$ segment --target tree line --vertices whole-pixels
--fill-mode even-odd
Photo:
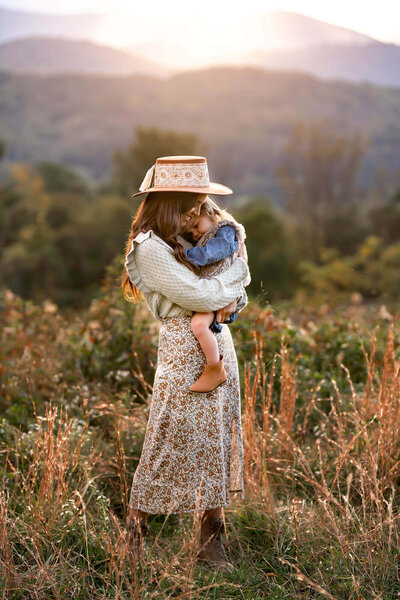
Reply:
[[[280,207],[273,206],[264,196],[249,196],[243,204],[225,207],[245,226],[252,281],[248,289],[250,297],[260,302],[309,297],[321,298],[357,292],[364,297],[396,297],[400,290],[400,187],[372,196],[358,185],[359,167],[368,142],[360,133],[345,136],[338,134],[328,121],[309,124],[300,123],[292,129],[282,160],[275,171],[276,179],[284,193],[285,203]],[[76,171],[61,164],[45,162],[34,165],[19,163],[11,164],[0,186],[0,285],[24,297],[39,301],[49,298],[62,306],[78,308],[88,303],[97,292],[107,267],[114,269],[116,280],[122,265],[122,254],[132,217],[141,199],[132,199],[131,194],[138,189],[144,174],[158,156],[180,154],[207,155],[207,146],[193,133],[142,127],[136,130],[131,145],[116,152],[113,159],[113,174],[109,182],[94,187]],[[5,143],[0,143],[0,159],[6,155]]]

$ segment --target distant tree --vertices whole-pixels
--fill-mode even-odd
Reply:
[[[379,298],[393,300],[397,300],[400,292],[400,241],[385,246],[382,239],[377,236],[368,236],[362,242],[353,256],[341,256],[336,249],[322,250],[320,265],[310,261],[301,261],[300,266],[302,288],[309,297],[313,296],[321,301],[335,301],[341,298],[349,297],[351,293],[358,292],[365,298]]]
[[[132,206],[128,199],[109,195],[97,197],[94,202],[89,203],[76,213],[74,219],[61,229],[58,236],[57,245],[65,259],[65,265],[67,277],[60,292],[60,298],[62,302],[71,300],[75,304],[79,303],[85,296],[98,290],[101,281],[104,275],[104,269],[116,256],[121,254],[121,241],[129,228],[131,218]]]
[[[10,182],[7,189],[0,188],[0,285],[11,289],[19,295],[39,301],[49,297],[58,303],[78,306],[87,301],[98,288],[104,274],[104,269],[121,251],[121,240],[126,234],[131,218],[132,204],[128,199],[110,195],[92,195],[69,191],[47,191],[40,175],[27,164],[15,164],[10,167]]]
[[[63,264],[62,258],[55,243],[55,237],[43,213],[39,213],[35,221],[21,229],[17,240],[5,249],[2,256],[2,273],[7,282],[7,286],[23,296],[43,300],[49,297],[54,297]]]
[[[88,184],[84,178],[75,170],[67,166],[58,163],[48,162],[42,162],[37,165],[36,169],[43,181],[45,189],[50,192],[66,192],[64,191],[83,193],[88,192]]]
[[[57,251],[53,233],[46,219],[46,215],[51,203],[51,198],[45,190],[41,179],[37,174],[33,174],[31,169],[28,165],[15,163],[10,169],[11,183],[8,193],[4,197],[6,210],[0,210],[0,241],[1,249],[0,272],[0,283],[7,286],[23,296],[33,295],[42,299],[50,295],[54,287],[61,266],[61,257]]]
[[[0,188],[0,258],[5,247],[16,241],[20,233],[21,229],[32,222],[40,211],[46,210],[49,205],[50,199],[44,189],[42,180],[38,175],[34,175],[31,169],[28,165],[19,163],[13,163],[9,169],[11,182]],[[0,271],[1,269],[1,259],[0,261]]]
[[[163,130],[153,127],[148,128],[138,127],[135,132],[135,138],[132,144],[124,151],[115,151],[113,159],[114,163],[113,180],[119,193],[125,196],[135,193],[138,189],[147,171],[158,157],[173,155],[203,155],[206,149],[205,145],[201,143],[195,134],[170,130]]]
[[[291,297],[295,289],[298,277],[297,272],[297,259],[293,244],[280,219],[273,208],[264,198],[254,197],[239,209],[232,211],[233,216],[243,225],[246,231],[246,245],[252,280],[248,288],[249,292],[257,296],[264,292],[267,300],[275,300]]]
[[[284,158],[277,171],[277,175],[287,195],[286,212],[287,218],[295,222],[300,245],[306,257],[318,261],[320,247],[332,247],[346,253],[353,253],[365,234],[365,228],[359,208],[361,193],[357,186],[357,176],[366,143],[359,132],[348,136],[340,135],[327,120],[314,124],[298,124],[293,129],[286,147]]]
[[[4,140],[0,139],[0,161],[4,158],[6,150],[6,144]]]
[[[392,197],[389,202],[379,206],[371,208],[368,214],[371,232],[379,237],[387,244],[391,244],[400,241],[400,190],[398,190]]]

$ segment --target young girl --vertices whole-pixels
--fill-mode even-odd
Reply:
[[[247,262],[247,254],[244,242],[246,236],[244,228],[226,211],[219,208],[217,204],[208,197],[201,207],[200,215],[186,228],[197,245],[190,249],[185,249],[185,253],[188,259],[201,268],[200,273],[201,277],[209,278],[226,270],[232,263],[236,256],[241,255]],[[222,332],[222,325],[216,322],[217,311],[206,313],[195,312],[191,320],[191,327],[194,334],[201,346],[206,358],[206,364],[203,374],[189,389],[194,392],[205,393],[212,391],[227,381],[227,377],[223,362],[223,357],[219,353],[217,340],[214,334]],[[231,323],[239,317],[234,311],[224,323]],[[250,283],[250,277],[243,282],[244,287]]]

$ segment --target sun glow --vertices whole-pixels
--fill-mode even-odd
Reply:
[[[157,27],[161,22],[164,36],[168,35],[169,28],[178,23],[185,28],[189,28],[200,35],[206,36],[209,43],[213,43],[215,36],[222,41],[229,43],[229,31],[235,23],[239,23],[248,16],[262,14],[270,10],[297,12],[336,25],[353,29],[384,41],[394,41],[400,44],[400,3],[396,0],[382,0],[378,3],[369,3],[364,0],[336,0],[336,2],[322,2],[318,0],[249,0],[245,3],[236,4],[228,0],[204,0],[200,3],[184,3],[180,0],[171,0],[167,3],[160,0],[155,0],[151,3],[141,3],[130,0],[103,1],[102,7],[113,14],[122,13],[135,15],[138,19],[147,18]],[[121,36],[117,31],[113,36],[113,43],[117,43]],[[131,33],[140,34],[140,31],[136,30]]]
[[[358,31],[378,39],[400,43],[400,4],[398,0],[382,0],[378,3],[361,0],[337,0],[333,2],[321,2],[321,0],[248,0],[244,3],[233,3],[229,0],[204,0],[200,3],[186,2],[179,0],[152,0],[152,2],[140,2],[133,0],[71,0],[67,3],[57,0],[3,0],[2,5],[11,9],[62,14],[87,13],[101,13],[104,17],[97,33],[98,40],[117,46],[121,46],[152,40],[161,39],[172,42],[179,41],[181,37],[202,46],[202,53],[204,57],[208,45],[214,46],[220,44],[227,48],[235,46],[233,35],[241,23],[253,15],[262,15],[271,10],[297,12],[319,20]],[[241,39],[235,41],[240,45]]]

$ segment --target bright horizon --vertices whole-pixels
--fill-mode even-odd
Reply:
[[[346,28],[368,35],[382,41],[400,43],[400,5],[397,0],[382,0],[378,3],[367,3],[363,0],[355,0],[351,3],[347,0],[338,0],[334,3],[324,3],[319,0],[249,0],[239,9],[235,8],[226,0],[204,0],[197,4],[187,3],[183,9],[181,1],[171,0],[167,3],[160,0],[155,0],[151,3],[136,2],[134,8],[131,0],[71,0],[67,3],[55,0],[14,0],[10,2],[0,2],[1,7],[13,10],[54,14],[84,14],[89,13],[106,14],[116,18],[123,14],[135,15],[151,25],[159,21],[159,26],[154,29],[159,32],[158,37],[162,34],[161,24],[166,32],[165,18],[170,25],[184,27],[189,23],[195,23],[201,32],[207,32],[212,36],[221,36],[221,30],[244,18],[250,17],[255,14],[265,13],[271,10],[296,12],[315,19]],[[117,45],[128,34],[120,29],[107,33],[109,39],[103,40]],[[223,36],[219,41],[225,41]]]

